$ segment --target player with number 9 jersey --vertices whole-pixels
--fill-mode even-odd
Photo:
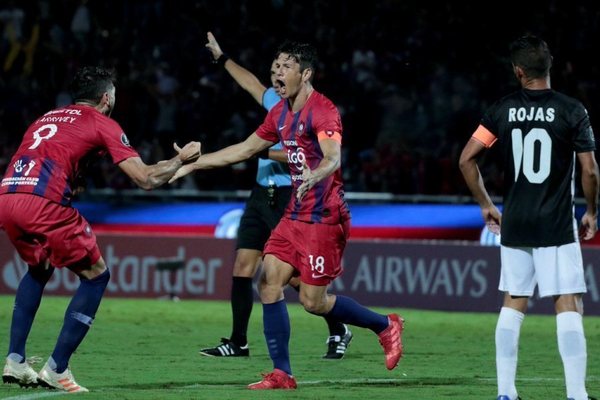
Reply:
[[[10,342],[2,378],[5,383],[16,383],[22,386],[43,386],[71,393],[89,391],[76,382],[69,367],[69,360],[90,329],[110,278],[110,272],[99,250],[94,233],[85,219],[70,203],[82,173],[90,159],[108,152],[116,164],[140,187],[149,190],[167,182],[183,164],[198,157],[200,152],[200,142],[191,142],[181,148],[174,144],[178,156],[148,166],[131,147],[119,124],[109,118],[116,101],[115,77],[113,71],[100,67],[86,66],[78,70],[71,84],[71,92],[76,104],[50,111],[39,118],[28,128],[0,183],[0,229],[4,230],[28,269],[21,279],[16,293],[10,335]],[[62,328],[53,351],[41,371],[37,374],[26,361],[26,343],[46,285],[56,268],[67,268],[79,277],[80,282],[66,310]]]
[[[127,137],[118,123],[92,107],[74,104],[66,107],[49,111],[32,123],[24,134],[23,141],[14,155],[1,182],[0,194],[13,193],[27,193],[37,195],[62,205],[71,205],[75,181],[91,158],[103,156],[107,152],[111,155],[113,162],[117,164],[130,157],[139,157],[138,153],[130,146]]]

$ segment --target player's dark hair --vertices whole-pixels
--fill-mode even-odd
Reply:
[[[82,101],[88,101],[98,103],[101,99],[103,94],[108,91],[114,86],[115,78],[114,72],[111,70],[95,66],[86,66],[79,69],[76,73],[70,86],[71,94],[75,102]]]
[[[283,53],[287,54],[300,65],[300,72],[303,72],[304,70],[309,68],[313,70],[313,77],[317,62],[317,50],[310,44],[291,41],[287,41],[282,43],[277,50],[275,57],[276,58]]]
[[[548,75],[552,64],[552,57],[548,45],[544,40],[532,35],[527,35],[519,38],[512,42],[509,47],[511,60],[514,65],[522,68],[527,76],[531,78],[543,78]]]

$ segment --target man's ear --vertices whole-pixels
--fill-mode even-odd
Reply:
[[[111,102],[111,97],[109,93],[107,92],[106,92],[102,94],[101,105],[107,108],[109,111],[112,110],[113,105]]]
[[[106,92],[104,92],[100,100],[99,107],[99,111],[105,114],[106,115],[110,116],[112,112],[114,107],[114,103],[111,102],[111,97],[110,93]]]
[[[524,70],[520,67],[514,64],[513,65],[513,71],[517,79],[520,80],[525,76]]]
[[[310,81],[311,78],[313,74],[313,69],[311,68],[306,68],[302,73],[302,78],[304,82]]]

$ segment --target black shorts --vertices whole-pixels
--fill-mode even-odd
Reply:
[[[237,235],[237,249],[251,249],[258,250],[262,252],[265,244],[273,230],[279,222],[290,199],[292,192],[292,186],[274,187],[274,196],[270,206],[269,192],[269,188],[257,185],[253,189],[249,198],[246,203],[244,214],[242,215]]]

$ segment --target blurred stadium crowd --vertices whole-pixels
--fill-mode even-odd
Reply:
[[[266,113],[221,69],[213,64],[205,47],[207,30],[213,32],[226,52],[268,84],[270,62],[278,44],[288,38],[312,42],[319,49],[321,61],[314,84],[316,88],[339,105],[344,125],[344,171],[347,190],[409,194],[468,194],[456,165],[460,150],[476,127],[483,111],[494,101],[517,88],[507,58],[508,42],[527,31],[542,36],[549,44],[554,56],[553,87],[584,102],[595,125],[600,126],[599,92],[600,70],[589,58],[599,40],[600,8],[590,3],[554,0],[534,2],[479,4],[445,1],[430,3],[387,0],[369,2],[264,0],[191,0],[187,1],[143,0],[0,0],[0,168],[3,172],[27,125],[43,112],[71,101],[67,85],[76,68],[90,63],[114,67],[118,74],[117,107],[112,116],[121,124],[144,160],[150,163],[172,155],[172,142],[202,141],[205,153],[242,140],[256,128]],[[229,168],[198,174],[178,183],[179,187],[221,190],[250,188],[253,183],[256,163],[247,162]],[[130,182],[106,159],[90,170],[89,187],[129,188]],[[492,194],[499,194],[501,175],[495,171],[498,157],[492,150],[484,165]]]

